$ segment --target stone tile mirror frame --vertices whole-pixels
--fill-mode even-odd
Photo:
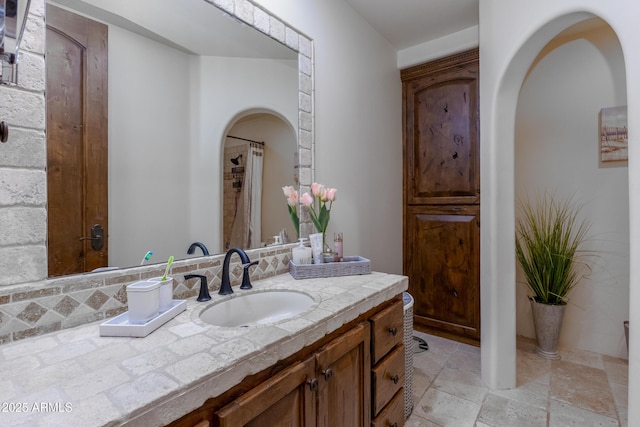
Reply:
[[[45,98],[45,64],[44,60],[45,32],[45,0],[32,0],[20,58],[20,75],[17,85],[0,85],[0,119],[6,121],[11,128],[8,142],[0,146],[0,344],[110,317],[126,311],[126,285],[134,281],[162,274],[163,265],[138,267],[102,273],[93,273],[47,279],[46,175]],[[212,4],[230,15],[298,52],[299,86],[299,131],[298,135],[299,177],[302,191],[307,191],[314,177],[314,120],[313,41],[261,7],[248,0],[202,0]],[[197,271],[207,275],[212,286],[218,286],[223,255],[183,260],[175,263],[172,272],[175,279],[174,296],[181,299],[197,295],[195,284],[184,282],[182,273]],[[287,272],[291,249],[295,243],[275,249],[269,248],[247,251],[251,259],[260,261],[251,276],[257,279]],[[301,233],[307,235],[311,228],[308,218],[302,218]],[[232,264],[232,272],[242,269]]]

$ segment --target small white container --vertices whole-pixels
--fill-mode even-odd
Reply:
[[[312,250],[310,247],[306,247],[304,244],[305,239],[301,237],[299,246],[292,249],[292,254],[293,262],[298,265],[307,264],[311,264],[312,260]]]
[[[139,281],[127,286],[128,311],[129,323],[134,324],[140,324],[145,323],[157,316],[159,311],[160,295],[160,283],[156,281]]]
[[[312,249],[308,247],[300,246],[292,249],[292,255],[294,263],[299,265],[306,264],[312,264]]]
[[[167,276],[166,280],[162,281],[162,277],[157,277],[146,280],[149,282],[156,282],[160,284],[159,293],[159,313],[162,313],[166,311],[171,308],[173,301],[173,279],[171,276]]]

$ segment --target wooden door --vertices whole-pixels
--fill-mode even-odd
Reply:
[[[480,298],[478,282],[479,278],[479,205],[459,206],[448,206],[431,206],[409,207],[407,214],[408,232],[416,237],[411,240],[407,256],[407,271],[409,278],[409,292],[414,298],[414,324],[431,329],[435,329],[472,340],[480,340]]]
[[[303,362],[298,362],[238,398],[214,414],[213,425],[223,427],[238,427],[243,426],[262,427],[269,426],[296,427],[300,426],[311,427],[315,424],[316,410],[315,396],[312,385],[315,373],[315,361],[312,357]]]
[[[366,322],[358,325],[342,336],[332,341],[316,355],[317,371],[319,386],[318,392],[317,425],[321,427],[349,426],[358,427],[369,427],[371,420],[370,381],[370,324]]]
[[[404,77],[415,75],[419,76],[406,81],[404,85],[405,111],[406,188],[407,204],[479,204],[479,140],[478,123],[479,119],[478,78],[478,63],[477,59],[460,65],[441,68],[443,60],[432,64],[431,68],[424,66],[412,70],[412,74],[404,71]],[[420,76],[419,70],[426,74]]]
[[[48,256],[49,276],[55,276],[84,272],[108,265],[107,124],[107,26],[46,4],[46,75],[48,222]]]
[[[480,203],[479,88],[479,62],[477,49],[401,71],[403,86],[404,142],[404,238],[403,271],[409,278],[409,291],[415,299],[414,309],[415,327],[425,331],[476,344],[480,340],[479,214]]]

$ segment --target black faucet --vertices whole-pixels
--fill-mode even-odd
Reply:
[[[199,242],[195,242],[190,245],[190,246],[187,251],[187,254],[191,255],[194,254],[196,246],[202,250],[204,256],[209,256],[209,253],[207,248],[203,243]]]
[[[200,292],[197,301],[202,302],[211,300],[211,297],[209,293],[208,287],[207,280],[206,276],[202,275],[188,274],[184,276],[185,281],[194,278],[200,278]]]
[[[259,264],[257,261],[251,262],[245,251],[239,248],[231,248],[226,254],[223,265],[222,278],[220,288],[218,293],[221,295],[225,295],[232,294],[233,292],[230,281],[229,272],[229,265],[231,256],[235,253],[239,255],[243,264],[243,279],[241,289],[251,289],[250,279],[248,269],[253,265]]]

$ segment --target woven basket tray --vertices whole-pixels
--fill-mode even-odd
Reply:
[[[371,271],[370,260],[358,256],[353,257],[344,257],[342,262],[331,262],[320,264],[305,264],[299,265],[290,260],[289,264],[290,268],[290,274],[296,279],[302,279],[356,275],[369,274]]]

